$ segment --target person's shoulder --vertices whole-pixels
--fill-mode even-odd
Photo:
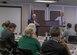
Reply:
[[[39,43],[38,39],[34,38],[31,38],[33,42],[37,43],[38,41]]]
[[[4,36],[12,36],[13,35],[13,31],[12,33],[8,28],[5,28],[2,32],[1,34]]]
[[[35,38],[31,38],[32,40],[37,41],[39,41]]]
[[[5,30],[4,28],[2,32],[7,32],[8,30],[6,27]]]
[[[3,29],[3,27],[0,27],[0,29]]]
[[[28,19],[29,21],[33,19]]]
[[[53,45],[58,43],[58,42],[53,40],[50,40],[46,41],[42,44],[47,45]]]
[[[0,27],[0,32],[2,32],[4,28],[2,27]]]
[[[28,22],[32,22],[33,20],[32,19],[28,19]]]
[[[44,41],[43,44],[51,44],[55,41],[51,40],[46,40],[48,41]]]

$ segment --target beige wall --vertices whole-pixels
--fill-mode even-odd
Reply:
[[[72,23],[73,27],[74,27],[74,26],[77,22],[77,6],[67,5],[56,5],[50,4],[48,8],[48,14],[49,16],[48,17],[50,20],[50,11],[63,11],[64,12],[64,16],[66,20],[66,23]],[[46,9],[45,11],[47,11],[46,7],[46,4],[32,4],[32,8],[35,9],[39,9],[39,10]],[[44,18],[48,19],[46,17]],[[47,16],[46,14],[45,17],[46,16]],[[40,7],[41,7],[42,8],[40,8]]]
[[[29,4],[24,4],[22,7],[22,33],[27,25],[28,18],[29,18],[30,6]]]
[[[74,26],[76,23],[77,22],[76,17],[76,7],[71,7],[73,6],[69,7],[64,7],[64,13],[66,14],[64,14],[66,18],[67,23],[72,23],[73,29],[74,27]]]
[[[27,21],[29,17],[30,11],[30,4],[22,4],[24,5],[20,4],[0,4],[2,6],[22,6],[22,33],[27,25]]]
[[[49,13],[51,10],[58,11],[64,11],[64,16],[66,17],[67,23],[69,22],[73,24],[73,26],[76,22],[77,24],[77,6],[73,6],[63,5],[53,5],[51,4],[48,10]],[[44,10],[47,11],[46,6],[46,4],[37,4],[39,3],[35,4],[31,4],[31,5],[27,3],[28,4],[20,5],[13,5],[15,4],[11,5],[10,3],[10,6],[22,6],[22,33],[27,25],[27,22],[30,17],[30,9]],[[47,14],[46,12],[45,15],[45,19],[47,15]],[[7,5],[9,5],[8,3]],[[1,4],[0,3],[0,5],[1,5]],[[49,16],[48,15],[48,17],[49,17]]]
[[[64,15],[67,21],[67,24],[69,22],[73,24],[73,27],[76,22],[77,24],[77,6],[63,5],[52,5],[52,3],[49,7],[48,12],[53,11],[64,11]],[[30,5],[30,3],[29,5],[28,3],[23,5],[19,4],[21,5],[13,4],[7,4],[4,6],[22,6],[22,33],[27,25],[27,22],[30,17],[29,18],[30,14],[30,9],[36,10],[34,9],[39,10],[43,10],[47,11],[46,4],[40,4],[38,3],[34,4],[34,3]],[[47,15],[46,11],[45,14],[45,18],[47,18]],[[49,15],[51,14],[49,12],[48,14]],[[2,4],[0,4],[0,5],[4,5]],[[48,16],[48,18],[50,17]]]

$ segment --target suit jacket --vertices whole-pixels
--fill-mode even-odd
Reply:
[[[34,20],[33,19],[29,19],[28,22],[28,24],[33,23],[34,23]],[[38,23],[40,22],[36,19],[35,21]],[[37,24],[36,26],[38,26]]]
[[[1,36],[1,39],[4,43],[5,45],[5,47],[11,48],[16,46],[15,37],[13,32],[8,28],[7,28],[3,30],[1,34],[2,38]]]
[[[49,40],[45,42],[44,42],[42,46],[41,51],[43,55],[69,55],[69,54],[66,48],[58,42],[53,40]]]

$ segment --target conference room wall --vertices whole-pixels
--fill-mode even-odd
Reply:
[[[66,20],[66,23],[72,23],[74,28],[74,24],[77,23],[77,6],[65,5],[50,5],[49,11],[63,11],[64,12],[64,16]]]
[[[70,22],[71,24],[72,22],[74,28],[74,24],[77,23],[77,6],[65,5],[56,5],[50,4],[48,10],[48,16],[46,16],[47,15],[46,11],[47,12],[46,4],[41,4],[39,3],[35,4],[24,4],[22,7],[22,33],[27,25],[27,21],[31,16],[31,10],[45,10],[45,15],[45,20],[50,20],[49,16],[50,18],[50,11],[63,11],[64,13],[64,15],[66,19],[66,23]],[[40,9],[40,7],[41,7],[41,8]],[[48,18],[47,19],[47,17],[48,17]]]
[[[69,22],[73,24],[73,27],[76,22],[77,24],[77,6],[65,5],[56,5],[50,4],[48,10],[47,9],[46,4],[39,4],[41,3],[33,4],[27,4],[29,3],[21,5],[22,7],[22,33],[27,25],[27,21],[31,16],[31,10],[34,9],[38,10],[36,9],[41,10],[45,10],[45,18],[45,19],[50,20],[49,19],[50,15],[50,11],[63,11],[64,13],[65,18],[66,16],[67,24]],[[47,14],[46,12],[48,11],[48,14],[49,16],[46,16]],[[9,5],[12,6],[14,5]],[[14,6],[16,6],[15,4]],[[19,6],[20,6],[20,5],[19,4]],[[40,9],[40,7],[41,7],[41,8]],[[47,18],[48,17],[48,19]]]
[[[72,23],[74,29],[74,26],[77,22],[77,15],[76,11],[77,11],[76,7],[72,6],[65,6],[64,9],[64,13],[66,14],[64,14],[66,18],[67,23]]]
[[[26,29],[28,19],[30,18],[30,4],[24,4],[22,7],[22,32],[23,34],[25,27]]]
[[[43,10],[41,9],[45,10],[45,12],[49,11],[48,12],[48,18],[46,18],[47,16],[46,17],[45,15],[45,20],[50,20],[50,11],[63,11],[64,13],[64,15],[66,19],[66,23],[70,22],[71,24],[72,22],[74,28],[74,24],[77,23],[77,6],[67,5],[59,5],[49,4],[49,6],[50,7],[46,7],[46,4],[44,4],[40,3],[42,4],[39,3],[35,4],[31,4],[31,9],[35,10],[33,9],[39,10]],[[46,9],[48,8],[48,10]],[[46,15],[47,15],[47,14],[44,14]],[[40,9],[40,7],[41,7],[41,8]]]
[[[25,27],[26,29],[28,19],[30,18],[30,4],[26,3],[27,4],[0,4],[2,6],[21,6],[22,8],[22,18],[21,16],[22,20],[22,22],[21,20],[22,24],[21,27],[22,25],[22,31],[21,31],[23,34]]]

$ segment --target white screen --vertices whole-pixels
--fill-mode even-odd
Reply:
[[[14,32],[19,33],[21,32],[21,8],[17,7],[19,8],[15,7],[0,7],[0,27],[1,25],[1,24],[8,20],[12,21],[11,22],[16,24],[17,26],[16,31]]]

